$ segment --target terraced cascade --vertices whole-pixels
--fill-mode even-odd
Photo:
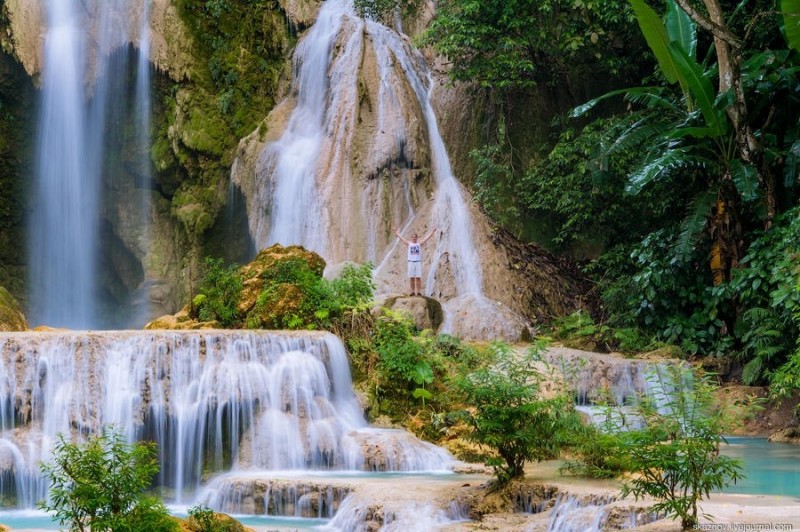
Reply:
[[[376,472],[449,471],[454,461],[447,452],[399,430],[383,430],[368,427],[352,388],[347,356],[339,338],[328,333],[301,332],[209,331],[177,332],[159,331],[6,333],[0,336],[0,500],[15,501],[16,509],[31,508],[46,495],[47,487],[39,472],[39,462],[48,459],[58,433],[78,438],[97,432],[103,425],[115,425],[130,440],[147,439],[157,442],[161,472],[158,481],[172,503],[183,506],[201,500],[229,509],[237,499],[236,513],[278,513],[331,517],[350,489],[329,479],[335,475],[368,477]],[[269,492],[273,496],[264,503],[252,502]]]

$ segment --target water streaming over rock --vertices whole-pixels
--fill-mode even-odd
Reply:
[[[144,47],[138,69],[140,86],[135,95],[137,112],[141,119],[137,126],[142,135],[138,142],[150,145],[146,136],[149,129],[149,66],[146,55],[149,41],[146,0],[107,0],[90,4],[76,0],[46,0],[47,29],[44,41],[44,64],[42,74],[41,107],[38,126],[36,179],[32,191],[33,196],[29,244],[31,308],[28,313],[31,323],[74,328],[95,328],[103,324],[100,307],[99,265],[102,253],[99,242],[102,181],[109,170],[104,164],[109,155],[103,151],[111,115],[127,103],[127,95],[118,93],[121,85],[112,65],[113,52],[135,41]],[[130,21],[136,13],[139,24],[135,28]],[[149,150],[139,147],[138,151],[149,158]],[[138,205],[130,207],[132,211],[141,212]]]
[[[302,39],[294,56],[294,84],[290,98],[282,105],[294,107],[280,136],[263,147],[256,168],[254,199],[250,203],[250,226],[256,243],[261,247],[273,243],[300,244],[318,252],[332,264],[347,260],[376,263],[378,274],[390,267],[388,258],[400,252],[391,230],[393,222],[407,230],[438,227],[437,235],[428,248],[426,293],[446,292],[438,286],[445,282],[455,290],[451,296],[482,293],[481,263],[475,249],[471,219],[465,194],[453,175],[429,96],[433,86],[423,56],[410,45],[408,39],[383,25],[356,17],[349,0],[332,0],[322,4],[316,23]],[[415,208],[430,192],[434,199],[420,215]],[[396,179],[379,173],[387,167],[406,177]],[[365,113],[371,115],[371,124],[362,123]],[[448,264],[446,273],[439,264]],[[421,182],[428,180],[430,190]]]
[[[18,507],[32,507],[47,491],[38,469],[39,462],[48,459],[57,434],[79,436],[98,432],[101,426],[115,425],[131,440],[146,439],[157,442],[161,467],[159,484],[172,489],[176,503],[195,500],[205,471],[283,471],[442,470],[448,468],[453,459],[445,451],[411,437],[397,438],[398,431],[382,431],[368,428],[352,389],[347,356],[339,338],[327,333],[278,333],[222,331],[189,332],[94,332],[10,333],[0,337],[0,479],[4,495],[17,500]],[[392,460],[374,458],[391,455]]]

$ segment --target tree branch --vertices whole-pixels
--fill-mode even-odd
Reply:
[[[739,49],[742,45],[742,40],[725,27],[714,22],[709,18],[705,16],[692,6],[688,0],[676,0],[676,2],[682,10],[686,12],[692,19],[696,23],[704,29],[712,33],[713,36],[725,42],[732,47]]]

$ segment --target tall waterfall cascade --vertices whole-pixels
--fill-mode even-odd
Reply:
[[[374,264],[379,293],[407,292],[405,246],[393,235],[395,225],[408,237],[415,232],[422,235],[435,228],[434,238],[423,246],[424,293],[443,301],[446,319],[440,331],[475,337],[492,336],[492,331],[469,331],[456,329],[466,323],[465,308],[481,319],[471,325],[507,320],[519,331],[520,318],[486,295],[483,267],[492,248],[484,226],[479,226],[467,192],[454,177],[430,98],[435,86],[422,54],[412,47],[407,37],[381,24],[357,17],[350,0],[332,0],[322,3],[315,23],[303,36],[294,54],[294,78],[290,95],[266,118],[266,126],[242,141],[231,177],[246,197],[250,231],[257,246],[300,244],[322,255],[330,266],[350,261]]]
[[[274,478],[280,472],[290,475],[381,470],[422,471],[446,471],[454,462],[448,452],[396,430],[369,428],[353,392],[346,352],[340,340],[330,333],[279,333],[226,331],[186,332],[108,332],[8,333],[0,337],[0,498],[15,501],[18,508],[31,508],[46,495],[47,488],[38,464],[49,459],[58,435],[77,438],[96,433],[104,426],[115,426],[130,441],[146,439],[157,443],[161,468],[158,484],[174,493],[174,503],[194,502],[205,489],[203,475],[209,472],[225,473],[212,490],[224,499],[226,478],[250,475],[260,479]]]
[[[44,0],[47,24],[44,42],[41,101],[38,129],[35,184],[32,189],[29,248],[31,307],[28,314],[30,323],[79,329],[104,327],[99,270],[103,252],[100,248],[100,213],[103,203],[103,181],[114,181],[114,170],[108,166],[104,145],[108,137],[110,124],[132,101],[138,135],[131,150],[141,154],[136,172],[144,183],[149,180],[149,33],[147,0],[109,0],[87,4],[78,0]],[[139,50],[136,90],[131,95],[122,75],[126,64],[125,54],[130,43],[135,43]],[[144,224],[147,195],[143,194],[137,206],[128,206],[128,210]],[[142,244],[146,247],[146,230],[142,230]]]

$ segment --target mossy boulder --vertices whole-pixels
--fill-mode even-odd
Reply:
[[[267,329],[290,328],[293,319],[304,319],[309,307],[307,299],[321,280],[326,263],[319,255],[300,246],[283,246],[276,244],[268,248],[261,250],[252,261],[239,268],[237,275],[242,279],[242,289],[235,306],[236,312],[241,318],[241,325],[251,328],[263,328]],[[193,299],[194,305],[188,304],[180,311],[174,315],[162,316],[146,324],[145,329],[194,329],[214,327],[222,327],[217,321],[199,321],[193,310],[199,307],[206,296],[201,293]]]
[[[20,306],[14,297],[4,288],[0,286],[0,331],[8,332],[11,331],[24,331],[28,329],[27,321],[22,311]]]
[[[208,530],[213,530],[221,532],[255,532],[252,528],[244,525],[232,517],[226,514],[215,512],[209,510],[207,514],[203,514],[203,518],[200,520],[192,516],[180,521],[180,530],[183,532],[202,532]]]
[[[277,243],[268,248],[261,250],[251,262],[243,266],[240,270],[244,286],[238,309],[245,314],[249,312],[255,307],[259,295],[263,292],[270,280],[276,280],[280,271],[286,268],[296,267],[301,264],[305,264],[312,273],[321,278],[326,265],[325,261],[319,255],[300,246],[290,246],[284,247]],[[278,282],[278,285],[286,284]]]

